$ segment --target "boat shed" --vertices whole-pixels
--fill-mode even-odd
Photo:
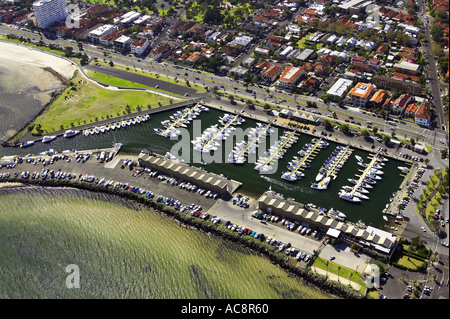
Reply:
[[[287,200],[269,191],[263,194],[258,200],[258,206],[260,210],[274,214],[292,221],[297,221],[301,223],[308,223],[312,229],[317,229],[324,232],[332,237],[342,239],[347,241],[357,243],[371,252],[382,256],[390,258],[395,248],[398,241],[396,236],[389,233],[373,227],[364,227],[348,222],[338,220],[324,213],[317,209],[292,200]]]
[[[196,185],[203,188],[219,193],[222,197],[227,196],[234,192],[242,183],[227,179],[226,177],[217,175],[206,171],[202,169],[190,166],[184,163],[174,161],[164,156],[153,154],[147,154],[143,152],[139,155],[139,162],[141,166],[151,168],[168,175]]]
[[[329,228],[327,232],[326,231],[326,235],[336,238],[340,238],[339,237],[341,233],[341,231],[334,228]]]

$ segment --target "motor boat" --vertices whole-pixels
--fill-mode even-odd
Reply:
[[[360,197],[354,196],[348,192],[344,191],[343,191],[339,193],[339,198],[344,199],[344,200],[356,203],[362,202],[361,201]]]
[[[25,148],[33,145],[34,143],[34,141],[25,141],[21,143],[20,146],[21,148]]]
[[[56,136],[44,136],[42,140],[43,143],[47,143],[54,140],[55,138],[56,140]]]
[[[399,166],[398,169],[405,173],[408,173],[409,171],[409,169],[408,168]]]
[[[67,138],[72,137],[80,133],[80,131],[78,130],[67,130],[66,132],[65,130],[64,137]]]
[[[369,197],[365,195],[360,193],[360,192],[355,191],[353,194],[355,196],[362,199],[369,199]]]
[[[324,177],[327,172],[327,170],[325,169],[320,169],[319,173],[317,175],[315,180],[317,181],[315,182],[319,182]]]

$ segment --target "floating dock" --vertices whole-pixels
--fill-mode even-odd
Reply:
[[[257,127],[252,129],[250,133],[247,141],[244,140],[236,144],[234,148],[228,157],[228,162],[236,164],[241,164],[245,163],[247,154],[253,154],[256,152],[256,148],[258,148],[260,142],[273,131],[270,127],[270,124],[257,123]]]
[[[348,159],[353,151],[349,146],[346,147],[338,146],[334,152],[332,152],[337,154],[331,156],[336,158],[333,158],[328,168],[322,167],[321,169],[327,170],[324,174],[322,179],[317,183],[313,183],[311,187],[315,189],[322,190],[327,189],[331,179],[335,180],[340,170]]]
[[[381,164],[383,161],[387,161],[385,158],[381,159],[376,153],[371,159],[369,164],[366,164],[365,170],[358,170],[362,172],[361,176],[360,174],[355,176],[359,177],[354,186],[348,191],[346,193],[350,198],[359,197],[357,198],[368,199],[369,197],[363,194],[362,195],[362,190],[373,187],[367,184],[375,184],[377,180],[381,180],[381,177],[375,177],[382,173],[381,168],[382,170]],[[371,182],[367,182],[367,178],[376,179]],[[369,193],[366,190],[365,193]]]
[[[164,137],[168,137],[175,136],[179,134],[179,130],[176,129],[179,127],[185,127],[203,111],[208,111],[209,109],[201,104],[197,104],[192,108],[185,108],[182,110],[175,113],[170,117],[171,119],[162,122],[165,127],[164,129],[155,129],[156,133]]]
[[[287,149],[291,147],[298,139],[296,132],[291,131],[289,132],[285,132],[275,144],[270,147],[268,151],[266,151],[266,157],[260,157],[257,162],[255,166],[255,170],[262,172],[267,172],[272,170],[272,164],[279,159],[282,158]]]
[[[217,150],[217,147],[221,144],[217,142],[225,139],[234,128],[231,128],[232,125],[239,125],[246,121],[237,114],[233,116],[230,114],[226,114],[220,119],[221,127],[216,124],[205,130],[202,135],[191,142],[195,145],[194,150],[207,153],[213,150]]]
[[[321,151],[319,150],[325,148],[330,144],[320,139],[314,139],[309,143],[305,144],[304,148],[297,153],[303,157],[299,159],[296,157],[290,162],[288,167],[288,171],[283,172],[281,178],[285,180],[291,181],[295,181],[299,179],[304,176],[303,170],[309,166],[309,162]]]

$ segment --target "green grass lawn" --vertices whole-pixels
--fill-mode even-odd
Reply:
[[[336,275],[339,275],[340,278],[344,278],[354,282],[360,285],[365,287],[365,285],[364,281],[360,278],[361,274],[358,272],[352,269],[347,268],[343,266],[341,266],[331,261],[318,257],[314,262],[312,266],[325,270]]]
[[[43,134],[49,133],[98,121],[119,116],[125,115],[129,112],[137,112],[139,108],[143,110],[151,108],[156,108],[163,105],[167,105],[171,103],[171,99],[153,93],[128,90],[109,90],[85,80],[82,75],[78,74],[71,80],[76,86],[67,88],[34,122],[35,125],[40,124]]]
[[[45,46],[39,46],[35,44],[24,42],[22,42],[18,39],[8,39],[5,35],[1,35],[0,38],[0,39],[8,41],[22,44],[33,47],[37,48],[50,52],[61,55],[65,56],[65,52],[61,50],[51,50],[49,47]]]
[[[397,263],[403,266],[408,268],[408,269],[413,271],[421,269],[426,263],[427,262],[402,254],[397,254],[400,256],[398,256],[392,260],[392,261]]]

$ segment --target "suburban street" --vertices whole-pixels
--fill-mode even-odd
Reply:
[[[255,96],[248,92],[242,81],[234,80],[228,77],[220,76],[211,73],[203,72],[165,62],[159,63],[154,61],[150,58],[141,59],[129,56],[125,56],[107,49],[97,48],[97,46],[84,44],[82,52],[87,54],[91,60],[95,58],[108,61],[131,68],[141,69],[173,79],[188,80],[192,83],[209,87],[211,93],[215,86],[222,92],[228,95],[232,94],[236,99],[241,98],[252,100],[256,100],[296,111],[299,109],[298,104],[304,108],[308,100],[317,104],[317,109],[309,110],[305,108],[304,112],[317,112],[313,115],[325,119],[334,112],[338,115],[337,121],[342,122],[350,116],[355,118],[355,121],[360,123],[361,130],[366,127],[366,121],[370,121],[382,131],[390,134],[390,125],[384,123],[384,119],[367,114],[363,114],[359,108],[351,108],[343,109],[337,106],[324,104],[317,96],[298,96],[277,90],[273,87],[249,86],[250,90],[255,91]],[[449,148],[448,131],[438,128],[432,131],[410,123],[404,122],[405,124],[397,123],[395,130],[397,136],[407,139],[413,138],[417,141],[430,145],[435,149]],[[62,39],[50,40],[30,31],[4,25],[0,25],[0,34],[13,34],[26,37],[38,42],[41,38],[47,44],[54,43],[63,47],[68,46],[73,48],[74,52],[79,52],[78,47],[75,41]],[[441,107],[435,107],[442,110],[440,95],[439,81],[431,81],[433,90],[433,96],[437,96],[434,103],[440,103]],[[167,36],[165,35],[170,26],[166,26],[160,37],[156,38],[154,42],[159,41]],[[431,73],[437,76],[435,64],[432,64]],[[187,87],[188,91],[180,90],[180,94],[191,92]],[[281,104],[277,104],[278,100],[287,100]],[[114,75],[114,71],[110,70],[107,74]],[[102,70],[105,74],[107,68],[102,66]],[[123,75],[117,71],[116,76]],[[437,116],[442,118],[443,111],[441,115]],[[87,67],[93,69],[92,65]]]

